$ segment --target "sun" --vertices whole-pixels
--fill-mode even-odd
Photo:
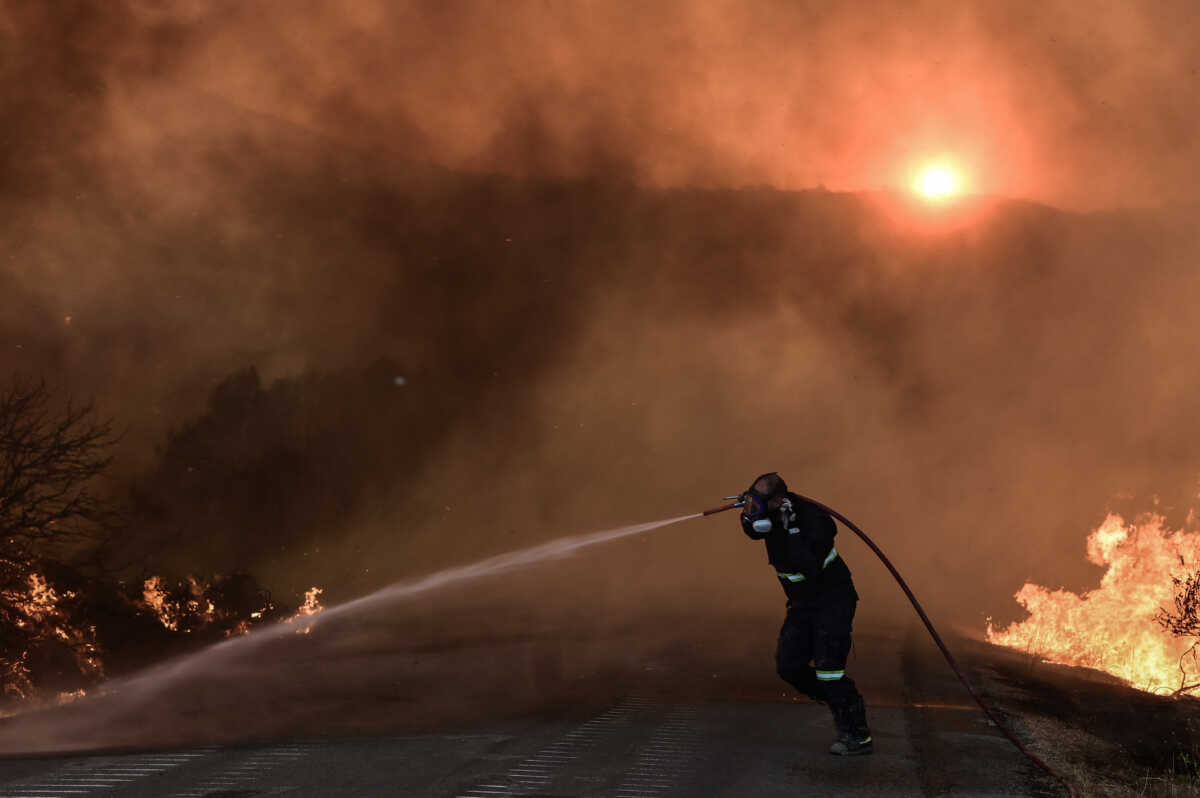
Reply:
[[[919,195],[929,201],[944,201],[960,193],[962,181],[957,172],[951,166],[944,164],[932,164],[919,169],[913,184],[914,191]]]

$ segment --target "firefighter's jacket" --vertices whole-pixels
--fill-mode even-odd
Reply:
[[[858,598],[849,569],[838,553],[834,541],[837,531],[833,518],[817,506],[789,492],[788,501],[781,510],[771,514],[772,529],[764,534],[756,533],[748,523],[743,522],[742,527],[747,536],[754,540],[765,539],[768,558],[788,598],[789,607],[815,606],[825,602]]]

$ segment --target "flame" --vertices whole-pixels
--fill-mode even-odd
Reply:
[[[178,614],[175,606],[169,600],[161,577],[153,576],[145,580],[143,587],[143,600],[147,607],[152,610],[162,625],[168,630],[175,631],[178,627]]]
[[[62,601],[76,598],[75,591],[58,592],[42,574],[34,572],[27,575],[24,590],[10,589],[3,591],[3,599],[20,615],[14,619],[13,624],[30,636],[30,640],[56,640],[72,650],[80,674],[88,678],[104,678],[104,669],[96,639],[96,627],[72,624],[69,608],[63,606]],[[30,652],[27,648],[15,656],[0,656],[0,679],[6,696],[23,699],[32,697],[37,691],[28,663]]]
[[[16,573],[8,580],[9,587],[0,588],[0,616],[12,634],[0,655],[0,707],[11,702],[29,706],[67,703],[82,697],[105,678],[97,626],[88,622],[86,614],[93,607],[83,591],[65,590],[26,563],[0,562]],[[149,615],[175,640],[191,637],[195,644],[249,633],[255,626],[279,622],[283,613],[252,577],[242,572],[203,579],[191,576],[173,580],[155,575],[144,580],[140,586],[118,583],[123,613]],[[319,599],[323,589],[314,587],[305,592],[303,603],[288,621],[310,618],[324,610]],[[45,662],[59,662],[62,649],[68,649],[76,661],[77,673],[65,684],[56,666],[43,667]],[[309,634],[312,620],[297,624],[299,633]],[[162,636],[151,639],[163,643]]]
[[[1161,515],[1147,515],[1130,524],[1120,516],[1111,514],[1087,538],[1087,556],[1090,562],[1106,567],[1099,588],[1079,594],[1026,583],[1014,597],[1030,614],[1029,618],[997,631],[988,621],[987,638],[989,642],[1026,651],[1053,663],[1087,667],[1105,671],[1140,689],[1153,692],[1189,692],[1200,688],[1200,664],[1196,660],[1195,638],[1175,637],[1155,620],[1161,611],[1175,605],[1176,580],[1200,569],[1200,533],[1166,529]]]
[[[68,691],[60,691],[55,701],[56,704],[60,705],[74,702],[87,695],[86,691],[81,688]]]
[[[206,627],[218,620],[217,608],[209,594],[213,586],[190,575],[175,587],[173,594],[160,576],[152,576],[143,582],[143,604],[152,611],[163,627],[171,631],[190,633],[194,630]]]
[[[305,599],[303,604],[299,607],[294,615],[285,621],[289,623],[320,613],[324,609],[319,600],[319,595],[324,592],[323,589],[314,586],[305,592]],[[298,629],[298,633],[309,634],[312,627],[311,622]]]
[[[23,651],[15,659],[0,658],[0,670],[2,670],[2,677],[5,697],[23,699],[30,697],[36,690],[30,678],[30,671],[27,664],[28,651]]]
[[[36,621],[42,621],[55,613],[60,598],[56,591],[46,581],[40,574],[35,573],[28,576],[28,594],[22,608],[29,617]]]
[[[314,586],[305,592],[305,601],[298,609],[295,617],[310,616],[320,612],[324,609],[319,600],[319,595],[323,593],[323,589]]]

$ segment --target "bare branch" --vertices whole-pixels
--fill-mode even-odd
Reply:
[[[1183,579],[1172,578],[1176,589],[1175,608],[1174,612],[1160,608],[1155,620],[1175,637],[1200,637],[1200,570]]]
[[[77,404],[69,401],[57,411],[44,381],[31,382],[16,378],[0,394],[0,552],[17,557],[48,545],[61,545],[100,535],[111,513],[107,505],[88,489],[91,481],[106,470],[112,461],[110,449],[116,443],[111,421],[98,420],[92,402]]]
[[[1200,687],[1200,682],[1188,684],[1189,672],[1185,665],[1185,660],[1190,656],[1193,668],[1190,674],[1193,679],[1197,677],[1198,653],[1200,649],[1200,570],[1184,578],[1174,577],[1172,581],[1176,590],[1174,611],[1160,608],[1154,619],[1173,636],[1197,638],[1189,648],[1180,655],[1178,665],[1180,672],[1180,686],[1171,695],[1178,696],[1191,693]]]

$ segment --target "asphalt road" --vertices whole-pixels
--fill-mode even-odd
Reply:
[[[337,733],[312,733],[315,723],[297,724],[298,734],[277,733],[254,744],[207,744],[129,749],[90,755],[10,755],[0,760],[0,798],[75,798],[79,796],[213,798],[264,796],[377,796],[666,798],[670,796],[726,796],[733,798],[825,796],[1034,796],[1063,794],[1035,770],[973,705],[922,631],[914,628],[893,632],[859,633],[850,668],[867,698],[877,753],[870,757],[838,758],[826,753],[833,732],[827,709],[796,696],[771,674],[769,657],[704,657],[658,652],[648,656],[606,690],[591,690],[587,699],[574,702],[563,696],[530,710],[490,719],[486,710],[441,726],[423,721],[424,729],[351,728],[328,717],[315,726],[338,727]],[[501,643],[442,649],[435,661],[504,662]],[[974,665],[986,664],[986,648],[962,644]],[[139,724],[138,714],[128,712],[105,723]],[[244,721],[249,729],[259,709],[248,704]],[[9,749],[20,726],[9,727]]]

